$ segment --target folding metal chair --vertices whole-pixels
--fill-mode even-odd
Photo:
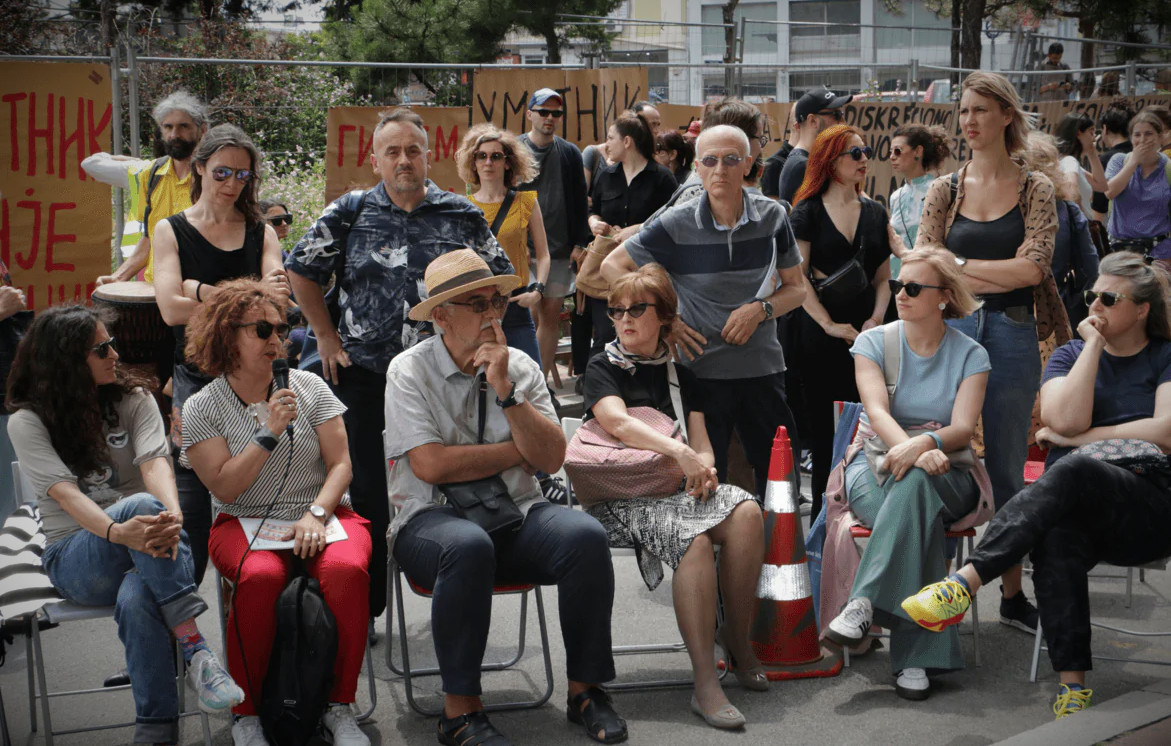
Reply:
[[[410,707],[421,715],[435,717],[443,712],[443,706],[431,707],[420,702],[414,694],[415,679],[436,676],[441,672],[437,666],[419,668],[411,667],[403,589],[401,578],[407,575],[390,554],[388,561],[387,577],[386,662],[392,672],[403,677],[406,697]],[[505,660],[481,664],[481,672],[503,671],[512,667],[520,661],[525,652],[529,593],[535,598],[536,612],[540,632],[546,687],[532,699],[501,702],[485,703],[483,710],[488,711],[527,709],[541,707],[552,697],[554,682],[545,610],[540,586],[532,584],[501,585],[493,587],[493,596],[520,595],[520,611],[518,639],[515,655]],[[397,631],[402,660],[401,666],[394,661],[394,611],[397,607]],[[407,583],[415,594],[429,598],[433,590],[416,583],[407,577]],[[386,460],[387,484],[390,485],[390,468],[393,462]]]

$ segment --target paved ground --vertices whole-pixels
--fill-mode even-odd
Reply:
[[[981,666],[973,666],[973,637],[962,637],[969,669],[933,678],[934,693],[927,702],[913,703],[895,697],[888,656],[882,651],[857,660],[838,677],[775,683],[769,693],[746,692],[729,683],[729,699],[743,711],[750,724],[742,734],[711,730],[688,710],[688,689],[623,692],[616,696],[617,707],[629,722],[632,743],[684,746],[715,743],[864,744],[932,744],[972,746],[1010,740],[1023,744],[1089,744],[1118,737],[1118,743],[1138,745],[1170,742],[1171,667],[1101,661],[1091,676],[1096,707],[1055,724],[1050,709],[1056,686],[1054,675],[1043,655],[1038,683],[1027,681],[1034,638],[997,623],[997,583],[981,590]],[[123,664],[113,620],[100,620],[46,632],[50,684],[92,687]],[[653,594],[646,591],[631,556],[614,560],[618,585],[613,624],[615,644],[678,641],[667,581]],[[540,709],[496,714],[493,721],[518,744],[589,744],[583,733],[564,719],[564,661],[555,588],[544,589],[556,685],[552,700]],[[1095,619],[1142,631],[1171,631],[1171,572],[1151,572],[1145,585],[1136,581],[1131,608],[1125,608],[1125,581],[1098,578],[1090,583]],[[418,716],[407,707],[402,679],[391,674],[383,660],[388,642],[381,633],[373,668],[379,704],[365,729],[374,744],[435,744],[435,719]],[[134,713],[128,693],[117,692],[53,702],[57,728],[130,720]],[[20,640],[0,670],[0,681],[14,742],[21,743],[29,728],[25,658]],[[529,616],[529,647],[516,670],[487,676],[484,682],[488,702],[522,693],[542,676],[536,619]],[[1095,652],[1116,657],[1148,657],[1171,663],[1171,638],[1137,638],[1095,631]],[[621,680],[687,676],[687,661],[682,654],[618,658]],[[428,603],[421,598],[407,598],[408,633],[416,666],[433,660],[428,634]],[[518,599],[511,597],[496,602],[489,654],[502,655],[518,628]],[[61,737],[61,744],[127,744],[129,729]],[[218,746],[232,743],[227,718],[212,718],[213,741]],[[197,718],[184,721],[181,743],[193,746],[202,742]],[[220,628],[211,612],[203,617],[202,629],[220,651]],[[426,681],[419,695],[437,703],[437,680]],[[214,605],[215,589],[207,579],[201,591]],[[365,673],[359,683],[359,703],[366,705]],[[382,634],[386,618],[377,620]]]

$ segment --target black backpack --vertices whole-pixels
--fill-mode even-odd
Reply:
[[[325,710],[332,687],[334,666],[338,646],[336,621],[321,592],[318,581],[300,573],[291,579],[279,596],[276,609],[276,632],[268,670],[265,676],[259,710],[265,736],[272,743],[284,746],[305,746],[316,733],[319,720]]]

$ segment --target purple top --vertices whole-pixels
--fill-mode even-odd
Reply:
[[[1171,217],[1168,206],[1171,201],[1171,186],[1167,173],[1168,157],[1161,154],[1158,167],[1146,178],[1141,177],[1141,168],[1136,168],[1125,189],[1111,203],[1108,225],[1108,234],[1116,239],[1137,239],[1171,233]],[[1106,168],[1106,178],[1111,178],[1121,171],[1127,154],[1120,153],[1113,155]],[[1171,239],[1164,239],[1152,253],[1158,258],[1171,258]]]

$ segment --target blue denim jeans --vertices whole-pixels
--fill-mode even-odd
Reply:
[[[115,619],[124,648],[136,710],[135,743],[176,743],[178,739],[178,706],[171,628],[207,610],[207,604],[196,594],[191,554],[184,531],[176,560],[156,558],[107,541],[83,529],[47,547],[43,557],[45,570],[56,589],[67,599],[78,604],[93,606],[115,605]],[[120,500],[105,511],[110,518],[121,523],[139,515],[155,515],[165,507],[148,493],[139,493]]]
[[[948,321],[949,325],[980,343],[989,354],[991,367],[982,411],[986,468],[989,474],[997,511],[1024,487],[1023,467],[1027,458],[1028,438],[1034,401],[1040,388],[1041,367],[1035,319],[1019,322],[1009,318],[1002,312],[981,310],[963,319]]]
[[[508,346],[525,352],[539,365],[541,365],[540,353],[536,336],[536,331],[531,312],[527,309],[514,303],[510,303],[503,317],[501,324]]]

